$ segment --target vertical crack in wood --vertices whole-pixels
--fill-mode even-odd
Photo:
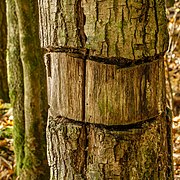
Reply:
[[[81,44],[80,46],[82,47],[86,47],[85,46],[87,39],[86,35],[84,31],[84,26],[86,22],[86,17],[84,13],[84,9],[82,8],[81,3],[82,0],[77,0],[75,4],[75,11],[76,17],[75,15],[76,20],[77,32],[77,39],[78,37]]]
[[[79,174],[82,174],[80,175],[85,176],[85,169],[84,169],[87,165],[87,154],[86,150],[87,146],[87,131],[86,124],[83,124],[80,132],[78,143],[79,143],[78,150],[78,157],[82,157],[81,158],[77,158],[76,162],[77,166],[76,168],[77,168]]]
[[[147,56],[149,54],[148,51],[149,51],[147,47],[147,38],[146,40],[147,33],[147,29],[146,29],[148,24],[148,20],[149,12],[148,14],[150,6],[149,0],[146,0],[145,3],[146,4],[142,4],[142,8],[141,15],[143,23],[143,37],[142,42],[143,40],[144,49],[143,56]]]
[[[52,55],[48,54],[46,56],[46,61],[47,75],[49,77],[51,77],[51,56]]]
[[[113,9],[115,17],[115,22],[117,22],[118,14],[118,0],[113,0]]]
[[[108,36],[108,26],[109,22],[105,24],[105,42],[107,46],[107,57],[109,57],[109,46],[110,44]],[[103,51],[103,47],[102,45],[102,49]]]
[[[95,5],[96,15],[96,19],[95,24],[96,22],[95,29],[96,29],[97,25],[96,27],[98,20],[99,22],[99,7],[98,9],[99,5],[99,3],[100,2],[96,1],[96,7]]]
[[[166,107],[166,121],[167,127],[166,125],[167,129],[167,138],[168,154],[168,167],[167,171],[168,177],[172,178],[174,173],[173,166],[173,149],[172,134],[172,113],[171,109],[170,109]]]
[[[86,62],[87,58],[89,55],[89,49],[86,49],[86,53],[83,59],[83,73],[82,88],[82,121],[85,122],[85,111],[86,103],[85,105],[86,101],[85,103],[86,96],[85,98],[86,92]]]
[[[128,0],[126,0],[125,5],[126,3],[126,7],[128,11],[128,19],[129,19],[131,11],[130,10],[129,3],[128,5]]]
[[[122,7],[122,14],[121,23],[122,21],[121,32],[122,36],[123,46],[125,45],[125,40],[126,42],[125,38],[124,25],[124,20],[125,22],[124,15],[124,9]]]
[[[157,49],[158,43],[157,45],[158,41],[158,35],[159,31],[158,18],[157,9],[157,5],[156,0],[154,0],[154,4],[155,18],[156,27],[155,36],[155,43],[154,44],[155,54],[157,54]]]

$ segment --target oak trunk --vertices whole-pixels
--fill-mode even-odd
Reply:
[[[51,170],[51,179],[55,180],[88,179],[128,179],[158,179],[162,180],[173,179],[172,166],[171,126],[166,112],[165,101],[165,85],[163,55],[167,47],[168,39],[166,26],[165,5],[164,0],[156,1],[152,0],[144,1],[127,1],[109,0],[103,1],[93,0],[75,0],[45,1],[39,0],[40,28],[41,45],[44,49],[47,68],[48,80],[48,100],[50,105],[47,132],[48,154],[48,159]]]

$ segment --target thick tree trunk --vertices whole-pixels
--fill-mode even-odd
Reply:
[[[116,180],[125,179],[130,180],[135,179],[142,179],[163,180],[172,179],[172,174],[169,174],[167,147],[167,139],[165,117],[163,115],[156,118],[151,119],[151,121],[129,126],[108,126],[89,124],[84,125],[83,123],[74,122],[63,117],[49,120],[50,125],[48,126],[49,132],[48,138],[49,146],[49,163],[51,167],[51,179],[64,179],[68,180],[73,179],[91,179],[96,180],[111,179]]]
[[[48,76],[49,119],[47,131],[48,149],[49,164],[51,168],[51,179],[59,180],[84,179],[160,179],[162,180],[173,179],[172,166],[172,154],[168,137],[170,132],[165,107],[165,81],[164,74],[163,55],[168,43],[168,38],[166,26],[165,5],[164,0],[156,1],[152,0],[144,1],[119,1],[77,0],[45,1],[39,0],[40,12],[41,44],[46,50],[46,56]]]
[[[2,99],[6,102],[9,102],[9,96],[7,78],[7,71],[6,58],[7,34],[7,30],[6,13],[6,4],[5,0],[1,0],[0,3],[0,36],[0,99]]]
[[[24,150],[25,156],[23,164],[23,170],[20,175],[20,179],[33,180],[45,179],[49,179],[49,170],[47,162],[46,153],[46,140],[45,133],[47,118],[47,112],[48,108],[47,99],[47,92],[46,75],[45,68],[42,51],[40,46],[39,35],[38,7],[38,1],[19,0],[15,0],[17,12],[19,28],[21,57],[23,66],[24,80],[24,93],[25,97],[24,101],[25,117],[25,145]]]
[[[8,76],[9,89],[10,99],[13,108],[14,126],[13,124],[14,131],[13,135],[14,141],[15,163],[16,161],[16,174],[18,177],[21,173],[21,171],[23,166],[24,154],[24,147],[25,127],[24,106],[24,89],[23,72],[22,61],[21,63],[20,54],[19,34],[19,30],[17,22],[18,22],[16,14],[15,1],[13,0],[8,0],[6,1],[7,7],[7,18],[8,30],[7,47],[8,51],[7,52]]]

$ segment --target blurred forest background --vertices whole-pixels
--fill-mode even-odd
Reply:
[[[167,8],[167,17],[169,21],[168,23],[169,39],[169,46],[165,56],[166,76],[166,86],[167,100],[167,104],[173,111],[174,116],[173,117],[173,148],[174,154],[173,152],[174,166],[174,175],[175,179],[180,179],[180,2],[176,2],[173,7]]]
[[[173,145],[174,171],[175,179],[180,179],[180,2],[176,1],[174,5],[170,3],[168,4],[167,13],[168,24],[167,25],[169,33],[169,46],[167,51],[165,55],[165,66],[166,82],[167,102],[167,106],[173,110]],[[9,101],[8,95],[3,97],[0,93],[0,179],[5,180],[11,180],[14,170],[14,164],[13,141],[12,134],[13,122],[13,115],[12,111],[11,106],[8,101]],[[4,69],[3,73],[0,70],[0,75],[6,72],[6,66],[0,69]],[[3,13],[2,7],[0,3],[0,9]],[[0,84],[1,88],[5,85]],[[6,42],[0,44],[6,45]],[[3,22],[4,27],[7,25]],[[0,47],[0,50],[4,48],[5,47]],[[4,41],[0,39],[1,43]],[[6,74],[3,76],[6,77]]]

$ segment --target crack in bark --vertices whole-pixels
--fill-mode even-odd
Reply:
[[[115,23],[117,21],[118,9],[118,0],[113,0],[113,9],[115,16]]]
[[[49,54],[48,53],[45,57],[46,61],[45,61],[47,69],[47,73],[48,77],[51,77],[51,55]]]
[[[116,56],[119,57],[120,55],[120,51],[118,46],[119,42],[119,35],[118,33],[115,45]]]
[[[155,44],[154,42],[155,55],[157,53],[157,49],[156,46],[157,48],[158,38],[159,29],[158,20],[157,9],[157,5],[156,0],[154,0],[154,4],[155,16],[156,27],[157,31],[155,31]]]
[[[122,7],[122,15],[121,24],[122,22],[121,29],[122,37],[123,41],[123,45],[125,45],[126,40],[125,39],[125,35],[123,27],[124,29],[124,20],[125,22],[124,15],[124,11]]]
[[[145,4],[143,4],[142,13],[141,13],[143,20],[143,25],[144,23],[143,30],[143,37],[142,42],[143,40],[144,49],[143,56],[146,56],[146,54],[148,51],[148,49],[146,45],[147,44],[146,41],[146,33],[147,35],[146,31],[146,27],[148,24],[148,15],[149,17],[148,13],[150,4],[149,5],[149,0],[146,0]]]
[[[109,50],[110,44],[108,36],[108,26],[109,22],[105,24],[105,40],[107,47],[107,56],[109,56]],[[103,51],[103,46],[102,49]]]
[[[126,0],[125,4],[126,2],[126,7],[128,11],[128,18],[129,20],[130,13],[130,9],[128,4],[128,0]]]
[[[83,85],[82,92],[82,121],[85,121],[85,105],[86,107],[85,103],[86,95],[85,97],[86,93],[86,61],[88,57],[89,53],[89,49],[87,49],[84,56],[83,61],[83,74],[82,87]]]
[[[108,125],[92,123],[79,121],[62,116],[52,117],[51,115],[49,118],[49,122],[50,122],[47,128],[53,133],[54,132],[56,132],[59,127],[58,124],[72,124],[80,126],[87,125],[85,126],[92,125],[93,125],[98,128],[102,129],[106,129],[112,131],[127,131],[133,129],[143,129],[145,124],[148,123],[152,123],[158,119],[158,117],[164,117],[164,114],[167,112],[162,112],[160,115],[158,114],[152,117],[150,117],[147,119],[145,119],[135,123],[122,125]]]
[[[77,33],[77,37],[79,38],[81,45],[81,47],[85,47],[85,46],[87,39],[86,35],[84,31],[84,26],[86,22],[86,17],[84,13],[84,11],[81,5],[81,0],[77,0],[75,3],[75,10],[76,16],[75,14],[76,21]]]
[[[164,52],[159,54],[157,54],[154,56],[146,56],[140,59],[137,59],[137,60],[120,57],[106,57],[90,55],[94,53],[89,49],[85,48],[79,48],[81,49],[71,47],[61,46],[58,47],[54,46],[49,46],[45,48],[42,48],[44,52],[44,54],[53,53],[66,53],[70,56],[78,58],[81,58],[82,60],[87,59],[93,61],[102,63],[106,64],[117,65],[119,69],[120,68],[126,68],[130,67],[147,63],[150,63],[154,61],[161,60],[163,59]]]
[[[61,9],[59,5],[59,1],[57,0],[56,4],[57,2],[57,10],[55,14],[55,26],[53,36],[52,44],[55,46],[59,45],[58,44],[57,40],[58,40],[57,34],[58,28],[58,16],[60,12],[60,8]]]

